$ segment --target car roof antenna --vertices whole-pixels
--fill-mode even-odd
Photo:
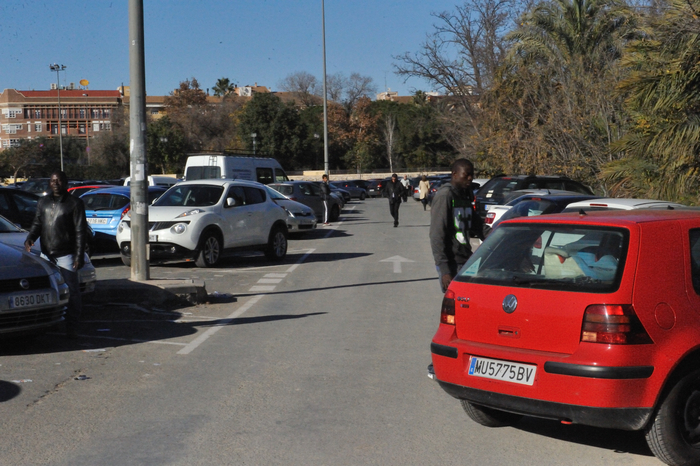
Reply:
[[[670,210],[675,210],[675,208],[671,205],[667,205],[667,209]]]
[[[587,214],[583,208],[582,207],[579,211],[579,215],[587,215]]]

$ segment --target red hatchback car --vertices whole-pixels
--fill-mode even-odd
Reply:
[[[529,217],[506,221],[487,238],[461,270],[444,295],[439,326],[431,345],[434,377],[447,393],[460,400],[465,412],[477,423],[492,427],[513,424],[525,415],[599,427],[629,430],[644,430],[651,450],[660,459],[670,465],[700,464],[700,210],[660,210],[656,211],[605,212]]]

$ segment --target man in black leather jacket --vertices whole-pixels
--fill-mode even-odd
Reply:
[[[397,174],[391,174],[391,180],[386,182],[384,189],[384,194],[389,198],[390,212],[394,220],[394,227],[397,227],[399,223],[399,209],[401,202],[406,190],[403,185],[398,179]]]
[[[78,271],[84,265],[85,233],[87,229],[84,204],[82,200],[71,195],[67,192],[68,182],[65,172],[57,171],[51,174],[50,183],[51,193],[40,199],[38,203],[35,217],[24,245],[28,252],[36,240],[40,237],[42,255],[58,266],[70,289],[70,298],[66,314],[66,328],[69,337],[76,337],[76,326],[82,310]]]

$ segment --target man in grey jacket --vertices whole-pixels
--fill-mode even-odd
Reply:
[[[442,185],[433,198],[431,208],[430,242],[443,293],[459,270],[466,262],[472,253],[469,241],[470,233],[483,240],[483,221],[475,210],[472,184],[474,173],[473,163],[466,159],[457,159],[451,167],[452,174],[451,181]]]

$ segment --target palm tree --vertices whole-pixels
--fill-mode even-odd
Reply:
[[[228,78],[220,78],[213,87],[214,95],[220,97],[225,97],[231,94],[235,89],[235,84],[231,82]]]
[[[639,186],[634,194],[698,204],[700,164],[700,18],[700,0],[671,0],[662,15],[649,18],[649,35],[630,44],[623,64],[630,72],[629,77],[621,83],[620,90],[627,95],[627,104],[634,120],[632,130],[613,147],[627,157],[627,162],[607,167],[606,174],[609,179],[622,187]]]

